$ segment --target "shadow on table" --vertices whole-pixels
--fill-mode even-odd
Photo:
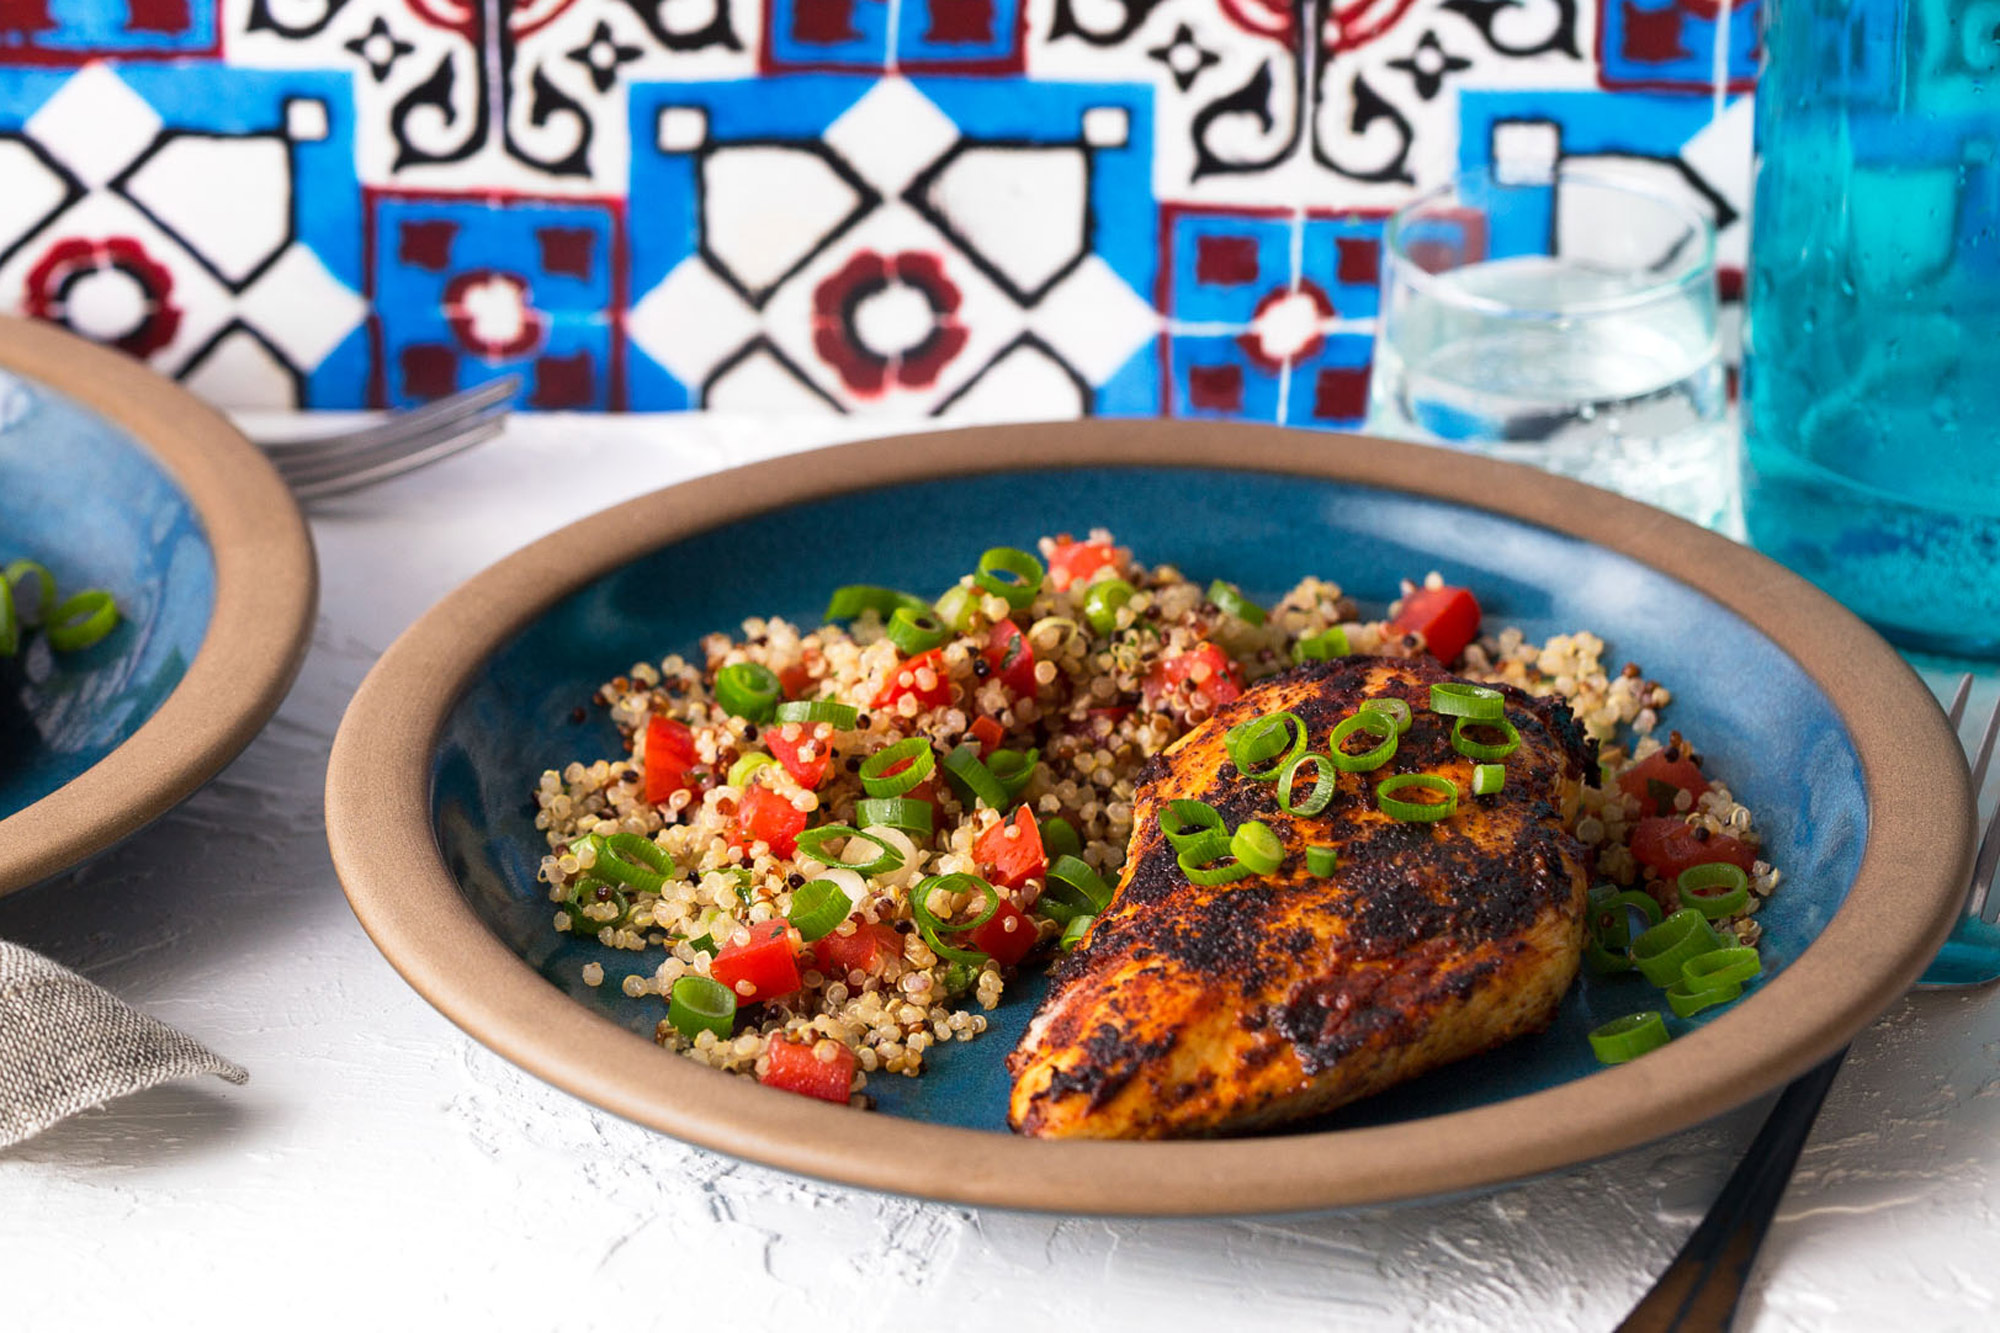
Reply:
[[[213,1154],[230,1154],[253,1114],[241,1098],[203,1081],[158,1086],[78,1114],[31,1139],[0,1151],[0,1174],[11,1164],[53,1162],[72,1168],[117,1169],[152,1167]]]

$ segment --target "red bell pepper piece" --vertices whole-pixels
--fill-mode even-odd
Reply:
[[[1047,861],[1038,826],[1032,813],[1025,804],[1017,809],[1012,822],[1002,821],[991,826],[976,839],[973,848],[976,862],[992,871],[989,878],[995,883],[1011,889],[1021,888],[1031,879],[1041,877],[1047,870]]]
[[[1420,587],[1405,597],[1389,628],[1397,634],[1422,633],[1428,652],[1442,662],[1448,663],[1456,659],[1477,636],[1481,619],[1481,610],[1472,593],[1463,587],[1446,586],[1435,589]]]
[[[1039,939],[1033,921],[1003,896],[994,915],[981,925],[966,934],[971,946],[988,954],[1003,966],[1015,966],[1032,950]]]
[[[941,707],[951,702],[950,683],[946,675],[940,649],[932,649],[901,662],[872,702],[873,707],[891,706],[906,694],[915,697],[920,705],[929,708]],[[929,675],[933,683],[928,688],[921,683],[921,677]]]
[[[768,1044],[766,1071],[759,1077],[763,1085],[846,1105],[850,1100],[856,1057],[852,1051],[840,1044],[834,1059],[822,1061],[816,1051],[817,1044],[778,1038]]]
[[[1108,568],[1116,569],[1130,557],[1129,548],[1116,547],[1107,542],[1059,541],[1049,560],[1049,580],[1056,591],[1063,591],[1075,584],[1090,582],[1100,570]]]
[[[754,784],[741,796],[729,836],[730,845],[744,847],[759,841],[768,844],[773,854],[780,857],[789,857],[796,851],[796,835],[805,828],[806,812],[797,810],[788,799],[767,787]]]
[[[973,721],[969,730],[979,745],[981,759],[989,755],[994,749],[999,748],[1005,735],[1004,729],[998,721],[990,717],[981,716]]]
[[[858,922],[852,934],[843,934],[838,928],[812,945],[815,963],[821,970],[843,981],[852,971],[875,972],[890,958],[903,956],[902,936],[891,927],[880,923]]]
[[[1674,793],[1686,789],[1696,801],[1708,791],[1708,783],[1684,745],[1676,744],[1655,752],[1619,777],[1620,788],[1625,794],[1639,800],[1642,815],[1665,815],[1674,813]],[[1655,783],[1672,790],[1660,790]]]
[[[1628,842],[1634,858],[1671,885],[1685,869],[1701,864],[1727,861],[1750,874],[1756,859],[1756,849],[1729,835],[1712,834],[1705,839],[1699,838],[1696,829],[1677,817],[1654,817],[1639,820]]]
[[[982,655],[1002,683],[1018,697],[1031,697],[1036,693],[1035,656],[1024,635],[1011,619],[1003,619],[992,626]]]
[[[1204,642],[1196,648],[1165,659],[1153,666],[1141,684],[1142,695],[1156,705],[1162,698],[1179,691],[1183,681],[1193,681],[1193,690],[1186,695],[1190,702],[1199,701],[1212,708],[1232,701],[1242,693],[1243,682],[1240,668],[1216,644]]]
[[[724,944],[710,963],[710,976],[731,989],[742,1004],[756,1003],[784,997],[798,990],[801,982],[787,923],[779,918],[751,926],[747,942]]]
[[[645,800],[657,804],[664,803],[677,791],[694,788],[687,771],[699,762],[692,731],[684,723],[655,714],[648,720],[643,764]]]
[[[799,723],[769,724],[762,733],[762,738],[773,756],[800,785],[810,790],[815,789],[824,781],[831,756],[831,739],[817,737],[818,726],[811,724]],[[800,735],[788,740],[785,733],[795,728]],[[807,759],[802,752],[810,745],[813,755]]]

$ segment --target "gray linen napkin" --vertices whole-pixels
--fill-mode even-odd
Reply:
[[[248,1073],[180,1032],[136,1010],[79,975],[27,949],[0,940],[0,1148],[20,1142],[79,1111],[161,1083],[211,1073],[237,1084],[246,1082]]]

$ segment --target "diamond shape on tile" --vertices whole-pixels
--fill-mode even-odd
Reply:
[[[115,184],[232,289],[239,289],[291,240],[290,150],[285,140],[274,135],[219,136],[169,132]]]
[[[782,281],[861,217],[876,202],[873,194],[840,163],[808,146],[753,144],[715,149],[701,159],[702,247],[722,275],[735,283],[753,305],[761,305]]]
[[[1034,336],[1025,334],[991,361],[970,383],[939,407],[937,414],[957,422],[994,422],[1063,419],[1089,414],[1092,398],[1089,386],[1080,382],[1077,375]]]
[[[1102,385],[1143,346],[1161,332],[1160,314],[1095,254],[1088,256],[1037,305],[1030,318],[1031,328],[1065,361],[1093,385]]]
[[[310,247],[295,242],[258,278],[237,305],[241,316],[301,371],[311,371],[358,326],[369,311],[365,300],[333,276]]]
[[[821,415],[840,410],[807,380],[800,371],[767,342],[761,339],[720,368],[704,393],[703,406],[711,410],[735,411],[762,416]]]
[[[280,410],[298,408],[300,394],[299,377],[268,342],[239,322],[233,322],[185,364],[177,375],[183,386],[210,402],[225,403],[234,408]]]
[[[1020,302],[1032,305],[1088,250],[1089,161],[1082,147],[1050,147],[962,145],[925,174],[911,189],[912,201],[976,264]]]
[[[24,139],[0,136],[0,181],[5,181],[5,189],[0,191],[0,261],[75,198],[78,192],[73,181]]]
[[[118,174],[151,143],[163,123],[152,107],[104,64],[90,64],[74,75],[26,122],[25,129],[83,183],[92,187],[104,184]]]
[[[935,104],[915,89],[906,79],[891,77],[882,80],[827,128],[823,137],[860,175],[885,196],[899,194],[924,169],[946,152],[958,138],[958,128]]]
[[[684,260],[634,305],[627,318],[627,331],[640,349],[685,385],[698,386],[706,381],[717,365],[740,350],[760,328],[757,315],[727,283],[717,277],[706,261],[697,256]]]

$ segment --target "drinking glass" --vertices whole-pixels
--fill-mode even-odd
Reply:
[[[1733,514],[1735,455],[1719,351],[1713,227],[1694,206],[1652,183],[1605,170],[1558,163],[1551,171],[1469,171],[1396,212],[1386,225],[1382,310],[1377,329],[1369,427],[1381,433],[1470,449],[1536,465],[1647,501],[1709,526],[1730,526]]]

